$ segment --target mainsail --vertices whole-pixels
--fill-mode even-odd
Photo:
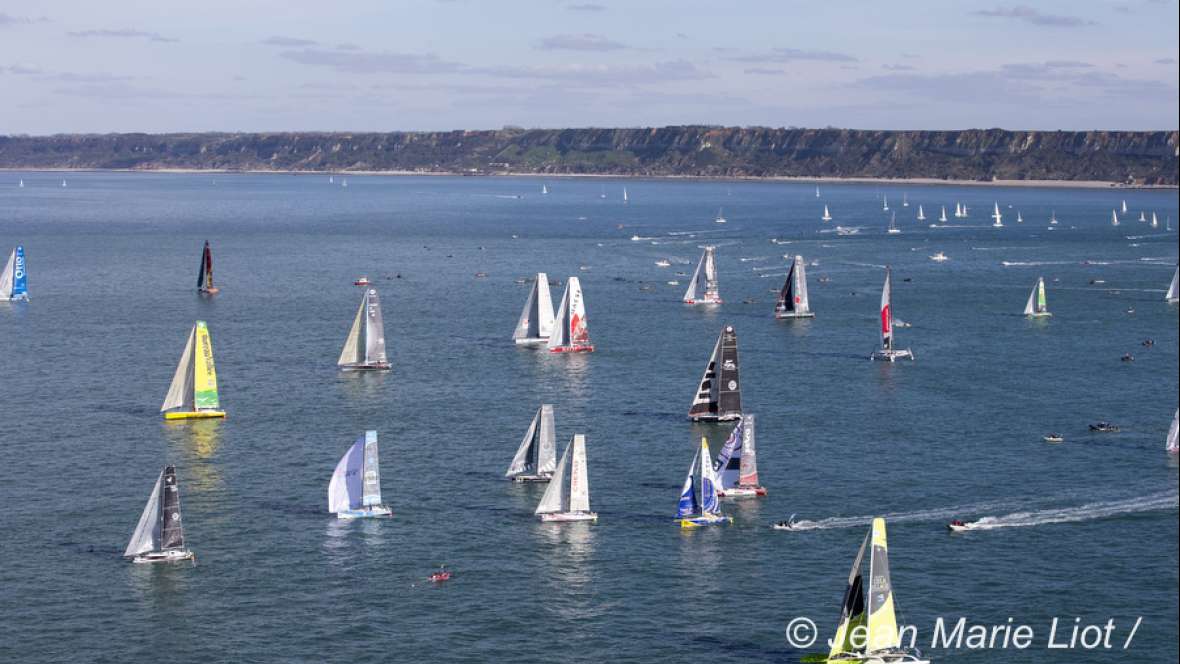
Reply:
[[[805,262],[802,256],[796,255],[793,260],[785,281],[779,295],[775,310],[776,318],[809,317],[815,315],[810,311],[805,272]]]
[[[885,522],[883,518],[873,518],[872,525],[867,627],[866,652],[871,653],[878,651],[900,648],[900,638],[897,626],[888,559],[888,552]]]
[[[1180,284],[1178,284],[1178,280],[1180,280],[1180,267],[1178,267],[1171,281],[1165,297],[1166,301],[1170,303],[1174,303],[1180,300]]]
[[[338,361],[338,366],[353,368],[389,368],[385,348],[384,327],[379,298],[376,289],[366,288]]]
[[[191,331],[165,399],[161,407],[161,412],[182,408],[186,411],[216,410],[220,407],[215,366],[212,353],[211,338],[205,321],[197,321]]]
[[[207,293],[215,292],[218,290],[214,287],[211,251],[209,242],[205,241],[199,268],[197,285],[200,292]]]
[[[1043,315],[1048,313],[1044,278],[1040,277],[1030,293],[1024,311],[1024,315],[1029,316]]]
[[[939,221],[945,223],[948,219],[947,220],[946,210],[945,206],[942,206],[941,209],[940,218],[939,216]]]
[[[691,420],[731,420],[741,416],[741,403],[736,332],[732,325],[726,325],[720,333],[697,390],[688,415]]]
[[[513,338],[517,344],[546,343],[551,334],[554,320],[554,315],[547,274],[542,272],[537,274],[515,329]]]
[[[139,520],[135,531],[123,555],[128,558],[151,552],[158,552],[184,548],[184,534],[181,516],[179,492],[174,465],[168,465],[162,471],[155,484]]]
[[[715,246],[705,246],[684,296],[683,301],[688,304],[704,303],[711,304],[720,303],[715,257]]]
[[[1119,221],[1118,217],[1117,212],[1116,210],[1112,210],[1112,222],[1111,222],[1113,226],[1117,226],[1119,225]]]
[[[926,218],[922,205],[920,204],[918,209],[917,220],[922,221],[926,220]]]
[[[994,202],[994,211],[992,217],[994,221],[993,226],[999,227],[1003,225],[1002,220],[1002,216],[998,204],[998,202]]]
[[[756,438],[755,415],[746,413],[738,425],[742,430],[742,441],[739,449],[740,457],[740,462],[738,470],[738,486],[757,486],[759,482],[755,442]]]
[[[861,568],[863,559],[869,540],[869,534],[866,533],[850,571],[842,605],[841,615],[835,635],[833,639],[829,659],[841,653],[855,653],[863,651],[863,638],[856,638],[858,630],[865,622],[865,606]],[[862,647],[857,647],[859,642]]]
[[[382,499],[380,484],[378,436],[376,431],[370,430],[357,439],[337,464],[329,484],[328,493],[328,511],[337,514],[381,505]]]
[[[567,281],[565,290],[554,322],[554,326],[548,340],[548,349],[552,352],[591,352],[595,349],[590,343],[584,300],[578,276],[570,276]]]
[[[1180,408],[1175,413],[1167,435],[1166,444],[1166,451],[1173,454],[1180,452],[1180,443],[1178,443],[1178,431],[1180,431]]]
[[[542,404],[533,419],[506,473],[506,477],[542,477],[552,475],[556,466],[555,431],[553,408],[552,404]]]
[[[0,275],[0,299],[5,301],[28,300],[27,285],[27,272],[23,245],[17,245],[10,254],[4,268]]]
[[[131,557],[151,551],[160,551],[161,532],[160,491],[164,475],[163,470],[158,477],[138,522],[131,539],[124,553],[124,557]]]
[[[829,221],[833,220],[828,207],[825,203],[823,214],[821,218],[822,221]]]
[[[714,472],[707,440],[702,437],[700,446],[689,469],[678,504],[677,518],[720,514],[720,507],[717,492],[717,479]]]
[[[893,349],[893,322],[891,308],[891,268],[886,267],[886,273],[880,305],[881,337],[881,341],[882,349],[888,351]]]

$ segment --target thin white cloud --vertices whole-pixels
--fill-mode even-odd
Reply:
[[[282,51],[279,56],[300,64],[329,67],[338,71],[367,74],[388,73],[419,74],[455,73],[467,69],[462,64],[442,60],[436,55],[387,52],[346,51],[310,48]]]
[[[133,39],[146,39],[153,42],[170,43],[180,42],[178,38],[166,37],[158,33],[132,29],[89,29],[91,30],[73,31],[67,33],[69,36],[79,38],[110,38]]]
[[[857,62],[858,59],[848,54],[829,51],[788,48],[775,48],[768,52],[735,57],[731,60],[742,62],[761,63],[785,63],[803,61],[846,63]]]
[[[598,52],[619,50],[627,48],[624,44],[609,39],[602,35],[586,33],[579,34],[566,34],[550,36],[541,40],[537,47],[542,50],[565,50]]]
[[[1051,27],[1078,27],[1094,25],[1094,21],[1073,16],[1046,14],[1028,6],[1013,6],[1011,7],[998,7],[993,9],[977,10],[971,13],[979,16],[995,18],[1003,18],[1015,20],[1035,25]]]
[[[41,16],[37,17],[19,16],[11,15],[0,11],[0,28],[21,25],[30,25],[38,23],[44,23],[49,21],[48,17]]]
[[[297,48],[315,46],[318,42],[308,39],[277,35],[263,39],[260,43],[270,46],[289,47]]]
[[[602,4],[594,3],[579,3],[567,5],[567,9],[572,11],[593,12],[600,12],[604,11],[608,8]]]

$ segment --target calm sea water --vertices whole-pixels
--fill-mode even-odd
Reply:
[[[886,514],[899,620],[918,627],[918,645],[939,661],[1110,662],[1141,615],[1131,652],[1141,661],[1174,661],[1178,653],[1177,463],[1162,448],[1178,395],[1177,307],[1162,300],[1176,261],[1177,192],[823,185],[737,182],[625,181],[632,203],[621,203],[623,181],[554,179],[541,197],[541,179],[349,177],[347,189],[323,176],[69,174],[6,173],[0,177],[0,249],[26,245],[31,303],[0,306],[0,661],[205,661],[246,661],[798,661],[807,650],[787,645],[783,628],[798,615],[815,619],[824,639],[834,631],[846,574],[872,515]],[[759,463],[768,498],[726,504],[733,526],[683,533],[671,519],[699,435],[719,446],[729,427],[690,424],[684,416],[712,344],[725,321],[738,329],[746,411],[758,414]],[[505,482],[503,472],[539,403],[554,403],[561,445],[576,431],[587,434],[594,525],[542,526],[531,513],[544,488]],[[514,347],[509,337],[527,292],[515,279],[537,272],[582,278],[595,354],[566,357]],[[135,566],[119,558],[153,482],[166,461],[177,463],[188,538],[198,566]],[[384,493],[397,514],[391,520],[343,524],[324,512],[327,481],[340,454],[367,427],[380,430]],[[193,320],[210,322],[226,421],[165,425],[157,412]],[[365,273],[381,291],[393,370],[389,375],[343,375],[333,366],[361,294],[350,282]],[[1033,647],[1021,654],[929,649],[938,616],[984,624],[1027,623],[1037,631]],[[893,366],[871,362],[882,270],[893,265],[898,338],[918,359]],[[777,323],[771,312],[788,253],[807,258],[814,320]],[[680,304],[683,287],[705,240],[717,244],[724,306],[710,311]],[[1051,618],[1115,624],[1114,651],[1064,651],[1045,648]],[[208,238],[222,295],[203,301],[194,292],[199,250]],[[1052,319],[1031,322],[1018,314],[1037,276],[1046,276]],[[913,220],[919,202],[931,218],[959,200],[971,206],[971,218],[937,230]],[[1001,528],[951,537],[945,522],[994,516]],[[826,202],[839,224],[865,227],[858,236],[838,237],[818,220]],[[794,513],[821,527],[785,534],[767,526]],[[443,562],[456,571],[453,582],[434,588],[423,579]],[[886,236],[882,193],[897,212],[902,235]],[[1103,418],[1121,425],[1121,434],[1089,434],[1086,424]],[[988,228],[993,199],[1004,207],[1006,229]],[[1117,229],[1108,220],[1124,196],[1131,211]],[[1139,210],[1159,213],[1160,231],[1136,222]],[[1062,446],[1040,441],[1051,430],[1067,436]],[[711,222],[721,206],[729,224]],[[1062,225],[1046,231],[1052,210]]]

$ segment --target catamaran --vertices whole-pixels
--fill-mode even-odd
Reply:
[[[505,476],[517,482],[546,482],[550,480],[556,466],[555,431],[553,408],[552,404],[542,404],[533,419],[519,447]]]
[[[1180,267],[1178,267],[1174,274],[1173,278],[1166,293],[1165,300],[1169,303],[1177,303],[1180,299],[1180,288],[1178,288],[1178,278],[1180,278]]]
[[[821,216],[821,220],[825,222],[832,220],[832,216],[827,205],[825,203],[823,215]]]
[[[721,304],[722,300],[719,295],[714,246],[705,246],[702,254],[692,278],[683,298],[683,302],[690,305],[703,304],[710,305]]]
[[[226,414],[220,408],[216,374],[209,331],[205,321],[197,320],[191,331],[161,409],[166,420],[224,418]]]
[[[683,485],[678,505],[677,518],[682,528],[693,528],[732,522],[732,518],[726,516],[721,512],[717,492],[717,481],[713,468],[707,439],[702,437],[701,444],[694,457]]]
[[[941,206],[941,211],[940,216],[938,221],[942,223],[946,223],[948,221],[945,206]]]
[[[195,559],[193,552],[186,548],[180,508],[179,490],[174,465],[164,467],[157,480],[146,504],[130,541],[123,555],[134,563],[176,562]]]
[[[392,367],[387,360],[383,320],[378,294],[374,288],[366,288],[338,361],[338,366],[345,371],[388,370]]]
[[[739,419],[741,415],[741,399],[736,332],[732,325],[726,325],[719,335],[687,415],[693,421],[709,420],[724,421]]]
[[[203,295],[213,295],[218,293],[219,289],[214,286],[213,279],[212,260],[209,242],[205,241],[198,273],[198,292]]]
[[[920,204],[918,209],[918,213],[916,219],[919,221],[925,221],[926,219],[922,205]]]
[[[1003,227],[1002,216],[1000,210],[998,206],[998,202],[994,202],[994,211],[992,216],[993,220],[993,227]]]
[[[575,434],[563,453],[550,482],[535,511],[543,522],[597,521],[598,515],[590,510],[585,438],[583,434]]]
[[[900,234],[901,230],[896,226],[896,213],[894,212],[891,217],[887,231],[888,234]]]
[[[1024,315],[1030,317],[1048,317],[1052,315],[1047,308],[1045,285],[1044,278],[1040,276],[1029,295],[1024,311]]]
[[[751,414],[745,414],[738,422],[713,463],[714,474],[718,479],[717,491],[720,497],[750,497],[767,495],[767,490],[759,484],[755,446],[755,417]]]
[[[554,316],[547,274],[542,272],[537,274],[519,319],[513,335],[514,342],[519,345],[530,345],[547,344],[553,328]]]
[[[1166,452],[1173,454],[1180,453],[1180,443],[1178,443],[1178,432],[1180,432],[1180,408],[1175,413],[1166,438]]]
[[[899,359],[915,359],[910,349],[894,349],[894,324],[891,305],[891,268],[887,266],[880,306],[881,334],[881,347],[872,353],[871,359],[893,362]]]
[[[559,353],[568,352],[594,352],[594,347],[590,342],[585,306],[579,278],[571,275],[567,280],[566,286],[555,319],[555,324],[551,332],[547,345],[549,352]]]
[[[714,220],[716,222],[714,223],[723,224],[727,223],[727,219],[724,217],[723,212],[720,207],[717,215]]]
[[[814,313],[810,310],[805,271],[805,262],[802,256],[796,255],[793,260],[783,286],[780,291],[775,310],[775,319],[804,318],[814,317]]]
[[[382,503],[380,481],[378,436],[377,431],[369,430],[359,437],[339,461],[330,480],[328,490],[328,511],[335,514],[340,519],[348,519],[392,516],[392,510]]]
[[[1119,220],[1118,216],[1117,211],[1112,209],[1112,226],[1119,226]]]
[[[889,568],[886,527],[884,518],[873,518],[870,533],[865,536],[848,577],[840,618],[827,660],[828,664],[928,664],[919,651],[903,648],[896,618],[896,612]],[[861,568],[865,552],[871,542],[867,607]]]
[[[23,245],[18,245],[11,251],[3,270],[0,274],[0,301],[28,301],[26,260]]]

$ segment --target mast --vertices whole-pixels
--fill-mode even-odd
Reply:
[[[870,586],[868,596],[868,630],[865,649],[867,653],[883,650],[900,648],[900,639],[897,626],[888,559],[888,552],[885,522],[883,518],[873,518],[872,527],[870,564]]]
[[[863,559],[870,537],[868,533],[866,533],[850,571],[844,595],[839,623],[832,644],[829,659],[834,658],[837,654],[863,652],[863,647],[856,647],[855,641],[863,641],[863,638],[854,640],[855,630],[865,623],[865,606],[861,568]]]

